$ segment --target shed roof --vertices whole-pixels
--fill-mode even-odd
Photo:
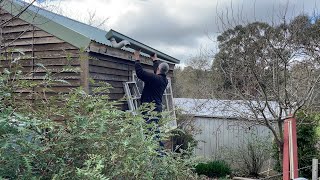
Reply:
[[[26,11],[19,16],[19,18],[61,39],[79,48],[87,48],[92,40],[104,45],[111,46],[111,42],[107,39],[106,35],[109,33],[106,31],[89,25],[55,13],[33,5],[31,5]],[[13,15],[16,15],[29,4],[23,1],[19,0],[5,0],[0,2],[1,7]],[[157,54],[168,59],[163,60],[166,60],[172,63],[179,63],[180,61],[159,51],[155,50]],[[130,38],[131,41],[138,42]],[[115,32],[117,31],[111,30],[110,31]],[[124,50],[128,50],[125,47]]]
[[[220,118],[225,119],[256,119],[251,108],[252,107],[263,107],[264,102],[260,102],[260,106],[256,101],[231,100],[202,99],[181,98],[174,98],[174,105],[182,110],[184,114],[189,114],[198,117]],[[278,107],[275,101],[271,101],[267,103],[269,103],[272,109],[276,112],[278,112]],[[264,112],[268,119],[274,119],[270,111],[266,107]],[[258,114],[258,119],[262,118],[261,113],[257,112]]]

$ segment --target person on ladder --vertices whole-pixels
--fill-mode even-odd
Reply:
[[[169,70],[169,66],[166,62],[161,62],[157,59],[157,55],[155,54],[151,57],[153,61],[153,63],[154,73],[148,72],[144,70],[140,62],[140,52],[142,51],[135,51],[133,57],[135,61],[135,69],[137,77],[143,81],[145,85],[144,86],[141,97],[141,104],[146,103],[153,103],[155,104],[155,108],[153,111],[160,113],[162,112],[162,97],[168,84],[168,82],[167,77],[166,77]],[[158,130],[155,132],[160,134],[158,124],[159,118],[153,118],[149,119],[149,118],[145,121],[149,124],[153,122],[157,124]],[[163,144],[159,139],[159,143],[161,147],[162,148],[163,148]],[[159,135],[157,138],[160,139]]]

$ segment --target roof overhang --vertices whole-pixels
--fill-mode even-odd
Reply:
[[[116,38],[114,39],[118,42],[124,40],[126,40],[130,42],[130,46],[129,47],[136,50],[141,50],[141,52],[149,55],[152,56],[157,53],[157,57],[163,60],[177,64],[181,63],[179,62],[181,61],[177,59],[170,56],[142,43],[135,40],[120,33],[116,31],[111,29],[106,35],[106,38],[110,40],[112,38]]]
[[[43,10],[40,8],[35,9],[36,8],[35,6],[31,6],[27,9],[21,14],[19,15],[19,13],[29,4],[25,2],[15,1],[6,0],[2,1],[0,0],[0,7],[9,13],[14,16],[20,15],[16,18],[18,18],[23,20],[49,33],[79,48],[86,48],[90,45],[91,40],[83,35],[67,28],[60,24],[55,22],[48,18],[43,16],[38,12]],[[34,8],[32,11],[31,8]]]

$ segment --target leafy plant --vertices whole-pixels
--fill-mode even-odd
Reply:
[[[172,141],[175,153],[176,152],[183,152],[189,148],[193,148],[197,146],[197,142],[194,138],[193,135],[187,132],[180,129],[175,129],[177,130],[172,131],[173,136],[172,137]]]
[[[194,135],[200,132],[200,129],[195,126],[194,123],[194,117],[189,115],[185,115],[183,114],[181,109],[177,108],[176,111],[178,128],[172,131],[172,137],[171,142],[172,140],[173,150],[176,152],[180,152],[184,153],[188,152],[188,149],[192,149],[197,146],[198,141],[194,138]]]
[[[242,176],[259,177],[262,169],[266,164],[271,157],[272,148],[270,138],[269,136],[265,137],[260,137],[252,133],[249,137],[242,142],[240,144],[237,148],[231,149],[225,149],[222,155],[225,160],[233,165],[232,168],[236,171],[232,173]]]
[[[196,165],[195,170],[197,174],[201,175],[205,175],[212,178],[221,177],[226,177],[226,175],[230,175],[231,173],[231,169],[229,165],[224,161],[220,160],[216,160],[218,161],[213,161],[205,163],[200,163]]]

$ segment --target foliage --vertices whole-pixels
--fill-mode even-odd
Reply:
[[[298,159],[299,167],[303,167],[310,166],[312,163],[312,159],[317,158],[319,158],[320,153],[318,148],[317,145],[319,141],[319,134],[317,134],[317,130],[319,129],[320,114],[307,115],[300,112],[297,116],[298,121],[297,130],[298,155],[299,161]],[[310,178],[312,177],[312,173],[311,168],[309,169],[304,169],[299,171],[300,176],[303,177]]]
[[[192,149],[197,146],[197,142],[194,138],[193,135],[187,132],[180,129],[177,129],[172,132],[173,136],[172,137],[172,141],[175,153],[176,152],[182,152],[188,150],[190,148]]]
[[[210,64],[208,58],[201,54],[192,58],[187,62],[187,66],[183,68],[175,68],[174,71],[173,88],[175,97],[192,98],[207,98],[209,94],[213,93],[215,83],[212,83],[214,78],[210,70]]]
[[[185,115],[181,112],[183,110],[179,109],[176,109],[176,115],[178,127],[174,130],[172,132],[172,136],[171,141],[175,152],[181,152],[186,153],[190,152],[191,153],[188,149],[192,149],[197,146],[197,142],[194,137],[194,135],[200,131],[196,128],[194,124],[194,120],[193,116]]]
[[[68,93],[61,93],[54,96],[48,96],[47,92],[50,92],[50,86],[59,80],[53,78],[52,73],[48,74],[41,83],[49,85],[44,89],[32,92],[34,98],[31,102],[21,96],[18,90],[23,86],[30,88],[36,86],[33,81],[24,81],[21,73],[18,77],[17,71],[6,70],[9,72],[0,73],[0,80],[0,92],[2,100],[0,102],[0,178],[11,179],[156,179],[194,179],[198,177],[192,171],[195,161],[191,158],[185,159],[179,154],[165,150],[161,150],[165,155],[161,157],[158,151],[159,147],[157,138],[156,125],[152,124],[146,125],[144,117],[141,113],[136,115],[117,109],[118,102],[110,102],[105,92],[109,90],[107,85],[92,89],[93,95],[87,94],[82,88],[73,89]],[[164,139],[168,139],[170,134],[161,133],[160,136]]]
[[[216,160],[218,161],[213,161],[205,163],[200,163],[196,165],[195,170],[199,175],[205,175],[212,178],[221,177],[226,177],[226,176],[231,174],[231,169],[229,165],[224,161],[220,160]]]
[[[253,177],[259,177],[259,174],[264,166],[267,164],[271,157],[270,156],[272,148],[269,136],[265,137],[261,137],[253,134],[245,140],[236,148],[232,149],[226,148],[224,153],[222,155],[225,160],[231,164],[232,162],[232,167],[235,171],[233,173],[240,176]]]

